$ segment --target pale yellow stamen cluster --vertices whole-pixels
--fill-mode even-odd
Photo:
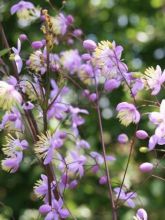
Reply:
[[[0,81],[0,108],[2,108],[4,110],[10,110],[14,105],[19,104],[22,102],[22,97],[18,91],[16,90],[15,90],[14,86],[10,85],[7,83],[3,81]]]
[[[35,151],[37,155],[38,155],[40,159],[44,159],[46,157],[48,148],[50,147],[51,135],[50,131],[49,133],[48,131],[45,136],[45,134],[40,134],[42,135],[38,136],[39,139],[35,145]]]
[[[112,49],[113,49],[113,44],[109,41],[101,41],[96,48],[93,55],[94,59],[94,63],[95,61],[97,62],[98,60],[102,62],[99,63],[100,66],[102,66],[106,63],[104,63],[104,58],[106,58],[107,54],[106,55],[107,50]]]

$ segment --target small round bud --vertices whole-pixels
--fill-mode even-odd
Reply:
[[[97,100],[97,96],[96,93],[93,93],[89,95],[89,100],[93,102],[95,102]]]
[[[46,214],[51,211],[51,206],[47,205],[49,204],[43,204],[45,205],[41,205],[39,209],[39,212],[42,214]]]
[[[27,35],[23,34],[20,34],[19,39],[22,41],[26,41],[28,39]]]
[[[77,188],[76,187],[78,184],[77,180],[72,180],[74,181],[70,182],[69,187],[71,189]]]
[[[86,53],[81,56],[81,57],[84,61],[88,61],[92,59],[91,58],[90,54]]]
[[[102,176],[99,180],[99,184],[103,185],[107,183],[107,176]]]
[[[141,140],[148,138],[148,133],[146,131],[142,130],[138,130],[137,132],[136,130],[136,137],[139,139],[143,139]]]
[[[143,146],[139,148],[139,151],[142,153],[147,153],[149,151],[147,147]]]
[[[104,85],[104,87],[105,91],[110,92],[119,87],[120,83],[121,82],[116,81],[118,80],[112,79],[111,80],[107,80]]]
[[[129,140],[127,135],[123,133],[117,136],[119,137],[117,138],[118,142],[122,144],[126,144],[128,141]]]
[[[97,173],[99,170],[99,166],[98,165],[94,165],[91,170],[93,173]]]
[[[72,45],[74,42],[75,41],[71,38],[70,37],[67,41],[68,46],[69,45]]]
[[[97,46],[95,42],[94,41],[89,39],[90,40],[86,40],[83,42],[83,46],[86,50],[93,51],[94,51]]]
[[[80,37],[83,33],[81,29],[76,29],[73,31],[73,35],[77,37]]]
[[[32,47],[32,48],[36,50],[42,48],[43,46],[43,45],[42,41],[34,41],[34,43],[33,41],[31,45]]]
[[[69,15],[65,18],[67,18],[67,22],[69,26],[70,25],[74,23],[74,19],[72,15]]]
[[[142,163],[139,167],[140,171],[144,173],[147,173],[152,171],[154,166],[153,165],[152,163],[144,162],[146,163]]]
[[[82,92],[82,95],[85,97],[89,97],[90,93],[90,91],[86,89]]]

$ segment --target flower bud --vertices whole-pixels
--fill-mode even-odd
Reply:
[[[67,18],[67,22],[69,26],[70,25],[73,24],[74,20],[74,19],[72,15],[69,15],[65,18]]]
[[[80,37],[83,33],[81,29],[76,29],[73,31],[73,35],[77,37]]]
[[[41,205],[39,209],[39,212],[42,214],[46,214],[51,211],[51,207],[47,204],[43,204],[45,205]]]
[[[148,136],[147,132],[143,130],[140,130],[136,131],[136,136],[138,139],[142,139],[142,140],[147,138]]]
[[[81,57],[84,61],[88,61],[92,59],[91,58],[90,54],[86,53],[81,56]]]
[[[77,180],[72,180],[74,181],[70,182],[69,187],[71,189],[77,188],[76,187],[78,184]]]
[[[137,72],[133,72],[132,75],[132,77],[137,78],[141,78],[142,74],[143,73]]]
[[[154,167],[152,163],[144,162],[146,163],[142,163],[139,167],[139,168],[141,171],[142,172],[147,173],[152,171],[153,167]]]
[[[147,147],[143,146],[139,148],[139,151],[142,153],[147,153],[149,151]]]
[[[94,41],[89,39],[90,40],[86,40],[83,42],[83,46],[86,50],[93,51],[94,51],[97,46],[95,42]]]
[[[122,144],[126,144],[128,141],[129,140],[127,135],[123,133],[117,136],[119,137],[117,138],[118,142]]]
[[[107,176],[102,176],[99,180],[99,184],[103,185],[107,183]]]
[[[22,41],[26,41],[28,39],[27,35],[23,34],[20,34],[19,39]]]
[[[99,170],[99,166],[98,165],[94,165],[91,170],[93,173],[97,173]]]
[[[111,80],[107,80],[104,85],[104,87],[105,91],[110,92],[119,87],[120,83],[121,82],[116,81],[118,80],[112,79]]]
[[[96,93],[93,93],[89,95],[89,100],[93,102],[95,102],[97,100],[97,96]]]
[[[33,41],[31,45],[32,47],[32,48],[36,50],[42,48],[43,46],[43,45],[42,41],[34,41],[34,43]]]

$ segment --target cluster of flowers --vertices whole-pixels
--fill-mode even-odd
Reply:
[[[20,19],[33,21],[35,19],[39,18],[42,23],[41,29],[45,38],[30,43],[32,52],[24,63],[21,53],[21,46],[24,41],[31,41],[25,34],[20,34],[17,44],[17,48],[12,47],[12,53],[9,58],[15,62],[17,70],[18,76],[4,76],[0,83],[0,108],[5,111],[1,121],[0,130],[7,129],[12,135],[8,136],[3,150],[7,158],[2,161],[2,168],[7,171],[13,173],[18,170],[23,159],[23,151],[29,148],[28,142],[24,140],[26,128],[25,118],[29,115],[35,115],[36,124],[40,125],[37,138],[34,142],[34,147],[36,155],[40,160],[44,167],[49,168],[53,165],[58,171],[58,177],[53,173],[54,179],[50,180],[48,175],[41,174],[41,178],[36,184],[34,188],[35,193],[38,197],[43,199],[44,204],[40,206],[39,212],[44,215],[46,220],[57,219],[65,219],[71,214],[64,206],[63,195],[66,189],[74,189],[85,172],[85,166],[91,164],[91,171],[96,175],[105,161],[114,161],[116,158],[108,154],[104,159],[104,155],[90,150],[90,145],[86,140],[82,139],[78,128],[86,122],[82,115],[86,116],[90,113],[85,109],[79,108],[73,105],[68,96],[71,96],[72,90],[66,85],[69,80],[77,85],[77,80],[86,87],[82,92],[83,97],[87,99],[92,105],[97,106],[100,97],[97,91],[99,85],[103,85],[104,91],[108,93],[122,86],[127,86],[133,101],[132,103],[124,102],[119,103],[116,108],[118,118],[122,125],[127,127],[132,123],[139,124],[141,115],[136,105],[135,100],[139,92],[144,89],[149,89],[153,96],[158,95],[165,80],[165,72],[158,66],[155,68],[148,68],[144,74],[129,71],[127,66],[122,58],[122,54],[123,48],[114,42],[106,41],[102,41],[97,44],[92,40],[88,39],[83,42],[84,53],[82,54],[76,49],[71,49],[57,53],[53,53],[53,46],[64,42],[71,47],[74,43],[75,39],[81,37],[82,33],[81,29],[74,29],[74,18],[70,15],[66,16],[62,12],[54,17],[49,15],[47,10],[41,10],[40,14],[38,10],[31,2],[20,1],[18,4],[12,6],[11,10],[11,14],[17,14]],[[165,144],[165,100],[162,100],[161,104],[155,107],[160,108],[160,112],[153,112],[149,113],[149,121],[157,126],[154,134],[149,137],[147,132],[143,130],[136,130],[136,138],[140,140],[149,139],[147,148],[141,150],[151,151],[155,148],[157,144],[161,145]],[[137,196],[135,192],[129,192],[122,186],[113,189],[117,199],[121,200],[129,206],[134,208],[135,204],[133,200]],[[154,168],[153,163],[145,162],[139,167],[142,172],[152,172]],[[141,220],[147,220],[147,212],[142,208],[138,210],[134,219]],[[118,143],[123,144],[128,143],[129,139],[125,133],[118,136]],[[99,179],[99,184],[107,184],[108,179],[105,173]],[[49,129],[50,124],[55,119],[59,123],[55,129]],[[70,150],[66,143],[71,141],[73,146]],[[33,132],[34,126],[27,120]],[[25,69],[29,74],[23,75]],[[67,126],[63,125],[67,120]]]

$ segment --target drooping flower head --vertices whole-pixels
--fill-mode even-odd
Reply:
[[[159,65],[157,65],[155,70],[153,67],[149,67],[151,68],[146,69],[145,73],[145,77],[144,77],[146,81],[147,85],[148,88],[152,90],[152,95],[156,95],[160,92],[161,86],[165,81],[165,69],[163,72],[161,69]]]
[[[150,137],[149,142],[149,149],[152,150],[154,149],[156,144],[163,145],[165,144],[165,100],[163,99],[160,106],[160,112],[153,112],[149,114],[149,118],[151,122],[152,123],[156,125],[156,127],[155,134]]]
[[[120,121],[124,126],[128,126],[130,123],[134,123],[137,124],[139,122],[140,118],[140,113],[139,113],[134,105],[126,102],[123,102],[118,104],[116,109],[118,112],[117,119],[118,117]]]
[[[40,10],[35,7],[33,3],[25,1],[21,1],[16,4],[15,4],[11,7],[10,11],[12,15],[16,13],[19,19],[18,21],[19,25],[23,26],[27,26],[28,25],[33,21],[38,18],[39,18],[40,14]]]
[[[41,50],[37,50],[35,51],[30,55],[28,65],[30,69],[36,73],[39,73],[44,74],[46,71],[47,66],[46,63],[46,54],[44,54]]]
[[[26,140],[22,140],[22,141],[18,139],[13,138],[10,134],[6,139],[6,145],[4,145],[3,150],[4,154],[8,157],[6,159],[2,160],[2,169],[4,169],[6,171],[13,173],[17,171],[23,158],[23,150],[27,149],[28,148],[28,144]]]
[[[133,192],[125,192],[124,189],[121,189],[120,191],[120,187],[116,187],[115,189],[114,187],[114,191],[116,195],[116,198],[118,198],[118,195],[120,200],[123,200],[121,201],[126,202],[129,207],[134,208],[135,206],[135,204],[133,200],[134,199],[136,198],[137,194]],[[119,195],[119,193],[120,195],[119,197]]]
[[[39,156],[40,158],[44,159],[44,163],[45,165],[50,163],[52,160],[54,155],[54,151],[59,148],[63,146],[65,138],[66,138],[66,133],[61,131],[56,131],[52,136],[49,131],[48,133],[47,131],[46,135],[44,134],[42,134],[39,136],[39,140],[36,144],[35,151]]]
[[[45,220],[58,220],[62,218],[62,219],[66,219],[69,215],[69,211],[68,210],[63,208],[63,201],[60,197],[59,200],[54,199],[52,200],[52,204],[51,206],[47,204],[45,204],[41,206],[40,206],[39,210],[41,214],[46,215]]]
[[[101,69],[101,73],[108,79],[116,79],[120,80],[124,77],[123,76],[127,71],[127,66],[121,61],[121,57],[123,49],[121,46],[116,46],[115,42],[105,41],[101,41],[96,48],[93,54],[93,65]]]
[[[12,6],[10,10],[11,14],[15,14],[16,13],[24,10],[33,9],[34,7],[34,5],[30,2],[25,1],[21,1],[16,4]]]
[[[21,104],[22,102],[22,97],[20,93],[16,90],[14,86],[7,83],[8,82],[0,81],[0,108],[4,109],[5,110],[10,110],[11,108],[12,107],[16,105],[17,104]]]

